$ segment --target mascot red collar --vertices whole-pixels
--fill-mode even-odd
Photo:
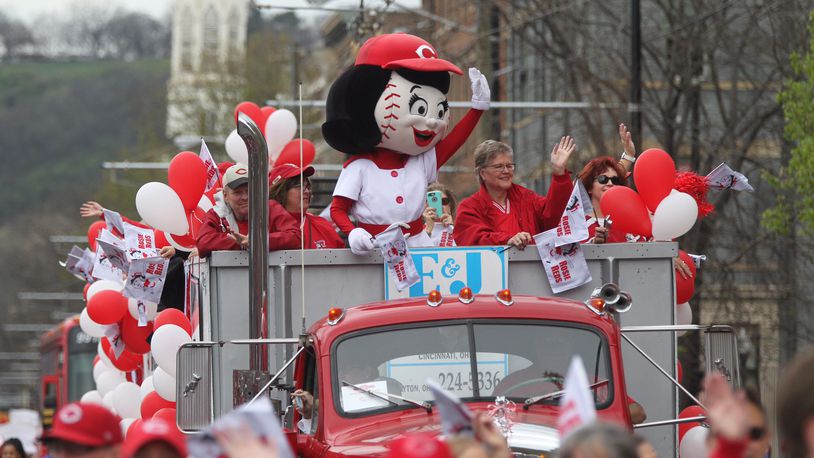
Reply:
[[[420,224],[428,184],[437,180],[437,171],[462,145],[475,127],[482,113],[489,107],[490,93],[485,77],[476,69],[469,70],[473,93],[472,107],[454,128],[449,129],[449,108],[446,95],[450,84],[450,72],[461,75],[461,70],[450,62],[440,59],[434,47],[419,37],[407,34],[386,34],[369,39],[361,48],[354,65],[341,74],[331,87],[327,98],[326,121],[321,128],[327,143],[337,150],[352,155],[345,165],[337,183],[331,208],[332,219],[349,237],[349,245],[355,254],[367,254],[375,247],[375,235],[394,225],[405,227],[410,246],[423,246],[431,244]],[[352,224],[348,215],[353,215],[358,226]]]

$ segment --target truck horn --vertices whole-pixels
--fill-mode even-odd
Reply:
[[[632,296],[627,292],[621,291],[616,283],[606,283],[601,288],[594,289],[589,299],[585,301],[585,305],[592,311],[600,315],[604,315],[608,309],[613,312],[622,313],[626,312],[632,307]]]

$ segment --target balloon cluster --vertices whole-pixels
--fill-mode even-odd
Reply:
[[[280,164],[287,163],[300,164],[300,143],[302,143],[303,164],[310,164],[315,157],[315,146],[308,140],[293,140],[297,132],[297,119],[291,111],[283,109],[277,110],[271,107],[259,107],[251,102],[242,102],[235,107],[234,116],[237,123],[238,113],[243,113],[251,118],[264,134],[266,141],[269,164]],[[237,163],[248,164],[248,153],[245,143],[234,129],[226,139],[225,146],[227,154]]]
[[[203,220],[204,215],[214,205],[214,195],[219,186],[207,191],[208,173],[207,168],[202,159],[195,153],[185,151],[176,155],[170,163],[168,174],[168,184],[157,182],[146,182],[137,192],[135,201],[137,210],[145,223],[155,228],[158,242],[166,241],[166,246],[171,245],[180,250],[191,251],[195,245],[195,236]]]
[[[633,176],[638,192],[624,186],[615,186],[607,190],[601,198],[600,204],[603,214],[612,217],[614,229],[648,240],[663,241],[671,241],[686,234],[694,225],[697,220],[712,211],[712,207],[705,199],[708,186],[705,178],[690,172],[676,173],[676,166],[670,155],[662,149],[647,149],[637,159],[634,167]],[[692,323],[692,313],[688,302],[694,293],[696,273],[695,262],[686,252],[679,250],[679,257],[688,267],[692,274],[688,279],[676,273],[676,324],[684,325]]]
[[[191,341],[192,326],[188,318],[180,310],[168,309],[156,314],[157,305],[152,303],[142,303],[122,297],[120,290],[121,286],[106,280],[95,281],[86,291],[87,305],[80,317],[80,325],[83,331],[89,335],[100,338],[97,356],[94,361],[93,373],[96,389],[83,394],[81,401],[101,404],[120,416],[123,432],[127,433],[134,423],[157,416],[164,417],[171,423],[175,425],[176,378],[176,354],[181,345]],[[151,356],[156,361],[157,367],[151,376],[142,379],[144,360]]]
[[[699,458],[708,456],[706,441],[710,428],[697,421],[678,424],[679,456],[683,458]],[[706,415],[705,410],[701,406],[693,405],[682,410],[677,418],[682,419],[697,417]]]

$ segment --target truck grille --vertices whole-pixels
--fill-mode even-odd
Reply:
[[[180,429],[185,432],[195,432],[206,428],[213,421],[213,380],[212,359],[213,347],[211,343],[197,342],[192,342],[181,347],[177,354],[176,394],[177,404],[177,422]]]

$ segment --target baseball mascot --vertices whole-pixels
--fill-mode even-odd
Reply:
[[[431,242],[423,227],[422,215],[425,205],[427,184],[437,180],[437,171],[462,145],[475,127],[483,112],[489,108],[490,92],[486,78],[475,68],[468,70],[472,88],[472,107],[449,133],[449,108],[446,96],[450,83],[450,72],[462,74],[461,70],[450,62],[438,58],[435,50],[427,41],[412,35],[399,33],[380,35],[366,41],[360,50],[354,65],[343,73],[331,86],[327,100],[326,121],[322,126],[323,135],[328,144],[337,150],[353,155],[344,165],[335,189],[331,206],[331,217],[340,229],[347,234],[351,251],[358,255],[367,255],[375,246],[375,236],[394,226],[401,226],[410,246],[430,246]],[[350,213],[354,216],[358,227],[349,218]]]

